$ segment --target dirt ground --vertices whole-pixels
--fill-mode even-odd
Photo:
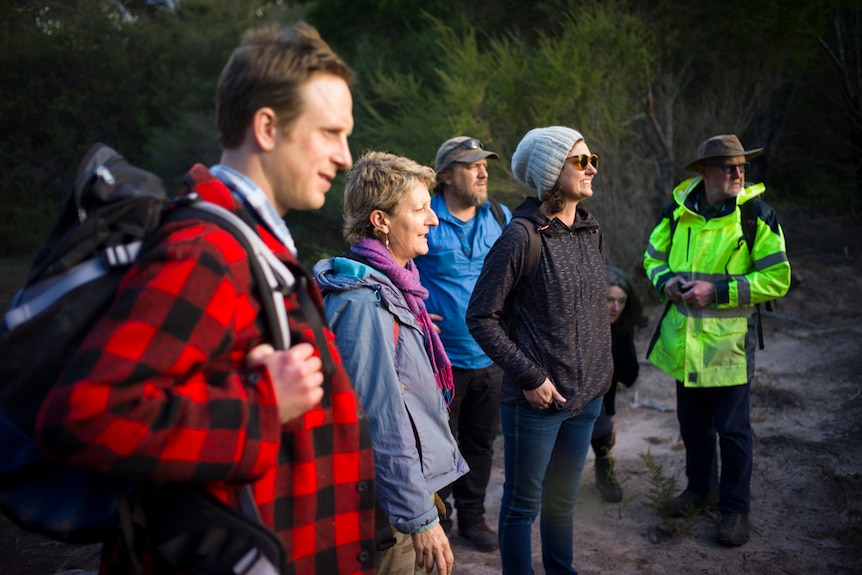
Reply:
[[[862,329],[862,228],[848,218],[811,219],[792,212],[781,214],[793,270],[793,286],[772,315],[764,318],[765,349],[758,352],[756,377],[752,389],[752,421],[755,437],[752,489],[752,538],[740,548],[725,548],[714,542],[716,516],[708,511],[681,522],[668,522],[650,508],[650,496],[658,485],[642,457],[648,453],[665,479],[675,479],[679,490],[685,485],[684,452],[678,431],[673,381],[643,361],[636,396],[632,389],[617,394],[617,444],[612,453],[626,497],[621,504],[603,504],[596,489],[591,454],[586,465],[575,517],[575,567],[581,575],[605,573],[806,575],[811,574],[861,575],[862,571]],[[0,575],[37,575],[70,574],[96,569],[98,547],[75,547],[55,543],[21,531],[2,517],[0,521]],[[456,574],[487,575],[500,572],[500,554],[475,552],[467,541],[452,533]],[[489,523],[496,523],[502,489],[502,441],[500,437],[487,502]],[[642,357],[660,309],[652,310],[650,326],[638,335],[637,346]],[[533,533],[534,571],[543,573],[537,526]]]

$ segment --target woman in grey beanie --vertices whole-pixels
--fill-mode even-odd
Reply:
[[[467,323],[472,335],[491,359],[505,371],[501,396],[505,476],[499,523],[499,542],[504,574],[532,574],[531,527],[541,511],[542,560],[547,573],[574,573],[573,531],[574,507],[594,424],[613,371],[607,304],[603,236],[598,222],[580,203],[593,195],[592,181],[597,173],[598,156],[592,153],[580,133],[572,128],[557,126],[529,130],[511,157],[514,176],[538,194],[528,198],[515,210],[513,219],[488,254],[467,310]],[[537,266],[529,256],[531,246],[540,248]]]

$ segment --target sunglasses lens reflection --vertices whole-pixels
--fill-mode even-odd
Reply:
[[[597,154],[588,155],[584,154],[580,154],[571,158],[574,159],[581,170],[585,170],[588,164],[592,164],[594,168],[598,168],[598,158]]]
[[[468,150],[485,149],[485,145],[480,139],[470,138],[459,143],[450,149],[442,158],[441,163],[445,162],[453,153],[462,148]]]

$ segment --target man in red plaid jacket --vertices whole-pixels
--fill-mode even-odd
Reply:
[[[220,163],[208,169],[198,164],[189,172],[187,193],[195,193],[254,222],[261,238],[293,275],[297,285],[285,299],[289,325],[289,349],[274,351],[248,264],[248,255],[233,236],[209,222],[190,220],[166,224],[167,237],[138,260],[126,277],[110,309],[90,333],[43,406],[38,423],[39,438],[46,453],[63,461],[106,473],[161,482],[197,482],[226,504],[239,508],[237,490],[249,482],[263,522],[280,536],[287,550],[286,574],[372,574],[374,541],[373,461],[368,425],[328,328],[316,326],[298,299],[304,296],[324,319],[319,289],[297,262],[293,240],[282,218],[288,210],[320,209],[336,173],[353,165],[347,139],[353,128],[350,70],[309,25],[301,23],[284,29],[266,28],[248,31],[221,74],[217,91],[217,122],[222,153]],[[133,565],[121,532],[104,544],[101,574],[131,574]],[[143,549],[135,549],[147,573],[165,573],[165,567]]]

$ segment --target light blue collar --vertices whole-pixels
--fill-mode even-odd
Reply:
[[[224,183],[231,191],[268,229],[297,258],[297,249],[293,238],[286,224],[262,190],[253,181],[243,174],[231,168],[217,163],[210,168],[211,173]]]

